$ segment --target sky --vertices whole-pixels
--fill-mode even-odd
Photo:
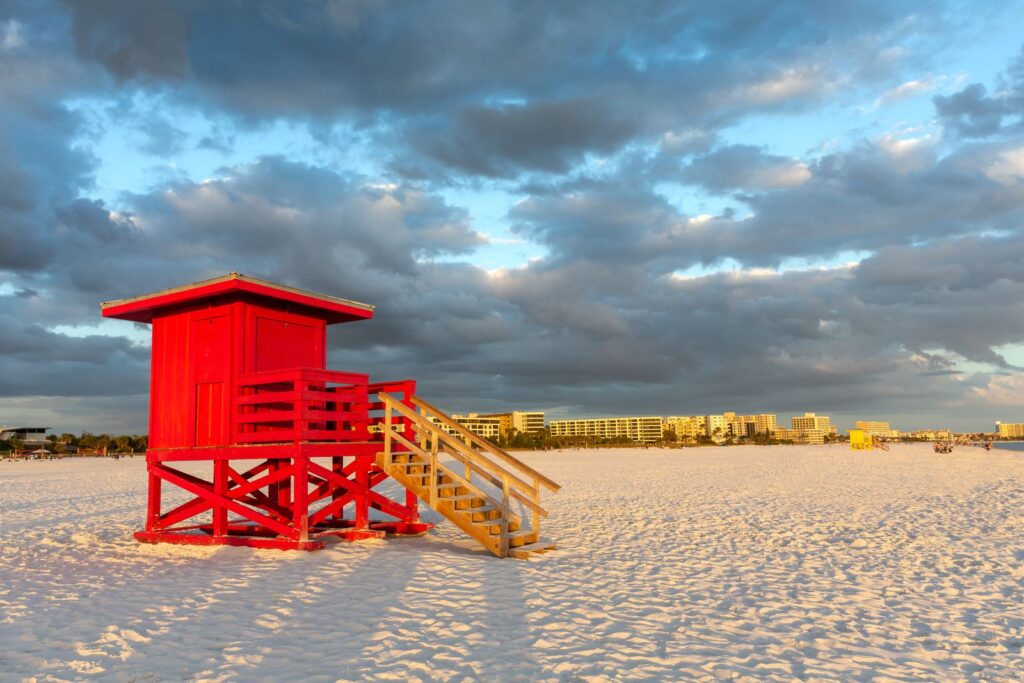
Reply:
[[[100,319],[98,304],[234,271],[373,304],[375,320],[331,327],[329,366],[386,379],[415,378],[421,395],[453,412],[541,409],[551,417],[775,412],[828,414],[844,429],[858,419],[889,419],[894,427],[992,430],[994,422],[1024,420],[1024,2],[774,2],[713,0],[686,2],[397,2],[364,0],[307,2],[0,2],[0,424],[44,424],[61,431],[146,432],[149,355],[147,326]]]

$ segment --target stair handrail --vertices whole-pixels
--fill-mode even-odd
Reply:
[[[501,506],[497,500],[474,484],[470,481],[466,481],[453,470],[441,463],[436,461],[432,453],[429,453],[420,448],[414,443],[398,433],[393,433],[391,436],[413,452],[418,454],[422,457],[429,458],[431,466],[451,477],[457,479],[463,479],[460,484],[471,490],[479,497],[496,508],[500,510]],[[436,482],[431,487],[431,494],[436,500]]]
[[[464,437],[479,444],[483,449],[545,485],[550,491],[555,492],[559,491],[561,486],[533,468],[469,430],[417,395],[411,398],[413,404],[431,414],[441,422]]]
[[[384,392],[377,395],[389,410],[394,409],[401,415],[411,420],[414,426],[421,425],[433,435],[441,440],[450,448],[450,452],[459,461],[485,476],[492,484],[504,487],[505,482],[515,482],[519,487],[510,487],[510,494],[532,510],[535,516],[548,516],[548,512],[539,503],[539,484],[535,482],[533,486],[499,464],[483,457],[456,437],[446,432],[433,423],[424,415],[416,412],[394,397]],[[400,438],[400,442],[407,447],[409,443],[405,438]],[[529,496],[518,489],[529,491]],[[392,437],[398,437],[396,432]]]
[[[383,391],[376,394],[384,409],[385,463],[389,469],[393,462],[393,440],[425,457],[427,440],[431,441],[429,459],[434,471],[446,470],[449,476],[479,494],[484,492],[472,483],[472,472],[476,472],[492,484],[500,487],[502,501],[495,507],[501,511],[499,545],[495,552],[500,557],[508,556],[511,545],[510,522],[521,524],[524,520],[512,510],[511,499],[517,499],[530,512],[531,522],[528,533],[534,537],[534,543],[541,543],[541,518],[549,515],[540,505],[540,492],[542,483],[553,490],[559,490],[560,486],[515,458],[492,446],[467,430],[443,413],[415,395],[402,402]],[[437,459],[438,444],[443,442],[451,456],[466,466],[465,476],[457,475],[440,464]],[[497,455],[504,461],[515,466],[532,480],[530,484],[487,454]],[[400,433],[393,423],[392,411],[409,421]],[[436,498],[436,483],[433,479],[428,493],[433,510]],[[413,444],[412,435],[405,429],[410,427],[418,434],[419,445]],[[495,500],[485,493],[479,497],[489,502]],[[473,447],[474,441],[483,447],[480,451]],[[465,435],[465,444],[459,437]],[[444,428],[451,427],[451,434]]]

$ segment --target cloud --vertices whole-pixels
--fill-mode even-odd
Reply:
[[[550,101],[526,105],[508,105],[495,108],[472,106],[457,111],[447,130],[428,126],[409,132],[411,146],[444,165],[475,175],[492,176],[513,176],[522,168],[553,172],[565,172],[574,166],[587,153],[612,153],[636,133],[636,122],[628,117],[605,110],[598,103],[584,100]]]
[[[969,394],[964,400],[957,403],[957,407],[971,405],[978,405],[990,408],[1013,408],[1017,411],[1013,415],[1018,415],[1021,408],[1024,404],[1024,375],[1018,374],[1011,375],[997,375],[990,378],[982,385],[970,387]]]
[[[1018,232],[1024,209],[1024,184],[994,181],[983,173],[1006,152],[1006,145],[966,146],[939,158],[933,146],[919,142],[910,147],[865,143],[847,152],[829,155],[811,165],[812,178],[798,186],[770,193],[750,195],[744,199],[753,216],[727,222],[708,242],[709,256],[731,256],[751,265],[775,265],[782,258],[833,254],[843,250],[873,250],[891,244],[910,244],[992,228]]]
[[[903,81],[892,97],[923,90],[903,76],[932,68],[903,42],[927,43],[954,23],[956,9],[921,17],[915,3],[629,3],[310,4],[181,2],[149,5],[108,2],[17,4],[0,25],[0,132],[0,409],[86,427],[144,425],[147,351],[97,323],[97,303],[236,270],[377,305],[375,320],[330,329],[330,365],[387,378],[415,377],[424,393],[451,410],[565,407],[579,413],[604,414],[739,410],[900,411],[933,416],[960,401],[969,420],[985,414],[984,391],[1010,402],[1018,367],[1001,350],[1024,339],[1021,144],[1015,111],[1021,61],[1013,63],[1000,83],[935,99],[946,135],[907,129],[845,142],[813,160],[774,155],[770,140],[743,139],[737,132],[751,116],[805,111]],[[95,187],[102,134],[80,101],[95,102],[150,155],[182,155],[198,143],[204,156],[230,159],[203,181],[181,173],[129,195]],[[522,267],[486,270],[473,263],[489,239],[448,190],[452,184],[515,195],[507,218],[516,236],[545,252]],[[316,130],[316,154],[244,155],[255,132],[272,121]],[[368,149],[341,148],[329,133],[335,125],[356,131]],[[191,116],[216,123],[201,133],[189,127]]]
[[[937,111],[945,127],[963,137],[984,137],[999,132],[1002,127],[1003,119],[1009,111],[1007,103],[1000,98],[990,97],[984,85],[975,83],[967,86],[960,91],[949,96],[936,96],[934,100]]]
[[[686,226],[678,212],[665,200],[646,190],[621,186],[611,182],[599,184],[582,191],[566,194],[535,195],[522,201],[513,208],[509,215],[514,222],[513,230],[547,246],[554,262],[588,261],[602,263],[645,263],[674,253],[681,247]]]
[[[750,145],[731,145],[694,159],[683,168],[682,178],[687,182],[704,187],[713,193],[722,193],[737,189],[754,191],[784,188],[800,185],[811,177],[809,167],[799,160],[768,154],[761,149]]]
[[[0,342],[0,397],[43,395],[68,397],[137,395],[146,392],[149,349],[134,347],[124,338],[101,336],[75,338],[49,332],[37,324],[25,323],[14,317],[0,315],[0,321],[5,331]]]
[[[165,0],[140,3],[123,0],[94,0],[85,5],[67,2],[72,12],[71,32],[76,53],[83,59],[99,63],[120,81],[141,77],[166,78],[180,78],[188,74],[189,64],[187,50],[188,20],[175,9],[175,4]]]
[[[1011,63],[1002,77],[1001,87],[991,95],[982,83],[972,83],[952,95],[933,98],[937,113],[947,131],[964,138],[983,138],[1006,132],[1011,132],[1024,130],[1024,47]]]
[[[967,145],[941,157],[934,140],[885,138],[858,144],[804,165],[789,159],[767,155],[754,147],[732,146],[697,158],[685,166],[680,178],[718,192],[744,187],[733,195],[747,210],[727,210],[718,215],[689,216],[652,188],[653,182],[671,180],[671,175],[652,176],[629,167],[619,174],[536,188],[509,213],[517,232],[546,246],[552,262],[644,263],[652,272],[663,273],[732,260],[749,267],[775,267],[788,258],[828,259],[844,251],[873,251],[889,245],[909,245],[993,229],[1019,235],[1024,212],[1024,184],[1016,174],[1017,145],[1008,142]]]
[[[930,76],[908,80],[887,90],[874,102],[873,109],[885,104],[890,104],[915,97],[934,90],[947,81],[947,76]]]
[[[675,131],[695,129],[709,135],[751,113],[812,106],[855,76],[864,81],[882,78],[907,54],[896,49],[907,31],[939,34],[957,11],[936,11],[929,22],[907,20],[918,12],[912,3],[860,0],[837,7],[808,9],[801,3],[703,1],[682,6],[652,0],[639,2],[491,3],[308,3],[282,7],[276,2],[214,3],[194,1],[138,4],[121,0],[66,4],[75,53],[84,64],[100,66],[122,85],[175,94],[193,105],[232,115],[242,124],[290,118],[321,126],[342,115],[374,132],[383,146],[397,145],[394,168],[411,175],[431,172],[421,167],[440,164],[458,174],[507,177],[519,170],[560,173],[590,154],[609,154],[637,141],[654,142]],[[884,71],[874,63],[886,54]]]
[[[1002,184],[1010,186],[1020,185],[1024,180],[1024,146],[1008,149],[997,156],[993,161],[984,171],[986,176]]]

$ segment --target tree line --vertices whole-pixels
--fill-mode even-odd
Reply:
[[[145,452],[149,438],[145,435],[127,435],[93,434],[89,432],[83,432],[79,435],[64,433],[57,435],[51,434],[46,437],[46,449],[54,453],[61,453],[72,454],[80,452],[97,453],[115,453],[120,454]],[[26,450],[26,443],[18,437],[13,437],[7,440],[0,440],[0,452],[17,452]]]
[[[722,434],[720,429],[715,429],[714,438],[702,434],[698,437],[677,436],[672,429],[664,429],[661,441],[645,444],[634,441],[631,437],[625,435],[605,438],[589,435],[570,436],[552,435],[549,428],[546,427],[538,431],[529,433],[522,433],[513,429],[492,440],[495,445],[501,448],[532,450],[544,450],[577,447],[626,446],[704,446],[749,444],[754,445],[774,445],[793,444],[791,440],[776,439],[769,434],[761,434],[745,436],[737,436]]]

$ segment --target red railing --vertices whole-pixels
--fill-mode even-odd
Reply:
[[[337,442],[382,440],[383,403],[377,400],[377,393],[384,391],[397,396],[411,408],[416,383],[411,380],[370,384],[366,374],[309,368],[293,368],[248,374],[238,379],[233,411],[233,444],[253,444],[304,441]]]
[[[372,440],[384,442],[385,403],[377,397],[379,393],[384,392],[399,400],[403,404],[415,411],[412,400],[416,392],[416,384],[414,380],[404,380],[393,382],[375,383],[368,386],[368,394],[372,400],[368,405],[370,413],[369,428]],[[401,426],[401,433],[412,438],[412,422],[408,418],[392,416],[392,428],[397,429]]]

